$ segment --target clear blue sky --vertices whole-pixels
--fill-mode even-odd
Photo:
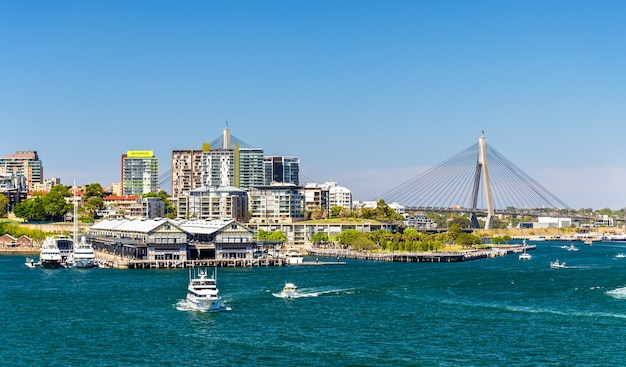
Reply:
[[[262,147],[267,155],[300,156],[302,175],[319,182],[334,181],[352,190],[356,200],[371,200],[476,143],[483,129],[488,143],[572,208],[622,208],[626,206],[624,141],[626,137],[626,2],[622,1],[287,1],[29,1],[0,1],[0,155],[12,154],[19,150],[37,150],[42,160],[46,177],[60,177],[65,184],[98,182],[106,187],[120,180],[120,156],[128,150],[153,150],[160,160],[162,174],[170,169],[171,150],[198,148],[220,136],[228,121],[232,134],[254,147]]]

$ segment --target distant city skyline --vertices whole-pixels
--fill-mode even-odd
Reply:
[[[626,128],[625,22],[626,2],[553,1],[395,1],[390,3],[352,0],[337,2],[244,1],[223,3],[133,1],[83,2],[63,0],[51,2],[0,2],[0,45],[5,56],[0,61],[0,122],[3,127],[0,155],[29,150],[37,151],[44,165],[44,177],[59,177],[64,184],[115,183],[120,181],[120,155],[129,150],[152,150],[159,159],[161,173],[168,172],[173,149],[197,149],[216,138],[227,125],[235,136],[264,149],[267,156],[299,156],[301,176],[316,182],[336,182],[353,191],[355,200],[372,200],[476,143],[483,132],[489,144],[572,208],[618,209],[626,206],[626,169],[622,149]]]

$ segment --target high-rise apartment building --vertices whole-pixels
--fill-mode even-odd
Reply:
[[[151,192],[156,192],[159,190],[158,179],[158,158],[154,156],[153,151],[127,151],[127,153],[122,155],[121,161],[122,173],[121,177],[122,187],[122,195],[140,195]]]
[[[241,147],[241,141],[231,142],[230,129],[224,129],[222,138],[212,144],[203,144],[202,150],[173,150],[172,155],[172,197],[181,197],[185,193],[200,187],[221,187],[230,186],[243,189],[247,189],[264,183],[263,174],[263,150],[259,148]]]
[[[250,223],[292,223],[304,220],[304,200],[303,193],[300,187],[290,184],[275,183],[271,185],[255,187],[249,191],[249,201],[250,205],[249,210]]]
[[[264,177],[264,184],[269,186],[272,182],[293,184],[295,185],[299,185],[299,167],[300,165],[298,157],[268,156],[263,159]]]
[[[7,174],[11,174],[17,177],[24,177],[25,179],[28,190],[34,190],[35,185],[43,182],[43,168],[41,160],[40,160],[36,151],[18,151],[13,155],[7,155],[0,158],[0,173]]]

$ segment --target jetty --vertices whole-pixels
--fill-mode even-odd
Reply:
[[[535,245],[518,246],[496,247],[487,249],[475,250],[470,250],[458,252],[397,252],[385,253],[336,249],[306,248],[309,255],[324,257],[329,257],[338,259],[343,258],[387,262],[458,262],[505,256],[509,254],[537,249]]]

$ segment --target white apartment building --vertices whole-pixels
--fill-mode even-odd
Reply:
[[[153,151],[145,150],[147,151],[127,151],[127,153],[122,155],[121,161],[122,173],[122,195],[140,195],[151,192],[157,192],[159,188],[158,181],[158,158],[154,156]]]

